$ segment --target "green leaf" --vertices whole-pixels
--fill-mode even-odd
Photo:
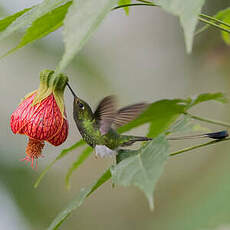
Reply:
[[[131,0],[119,0],[118,5],[118,6],[122,5],[131,4]],[[125,12],[128,17],[129,14],[129,7],[124,7]]]
[[[72,6],[70,7],[66,17],[64,21],[64,34],[65,52],[56,70],[56,73],[60,73],[67,66],[77,53],[85,44],[96,29],[101,23],[109,11],[114,7],[118,0],[77,0],[79,1],[74,0]]]
[[[37,188],[43,178],[49,170],[56,162],[64,157],[70,152],[81,146],[85,144],[85,141],[83,140],[81,140],[77,142],[73,145],[66,149],[62,150],[60,154],[44,169],[36,181],[34,185],[34,188]]]
[[[72,165],[69,169],[66,175],[65,181],[66,183],[67,188],[69,189],[70,187],[70,178],[73,172],[78,169],[78,168],[91,154],[93,150],[93,148],[91,147],[87,147],[87,148],[83,150],[81,154],[77,157],[77,159]]]
[[[130,157],[133,156],[137,155],[138,154],[138,150],[122,149],[121,148],[118,152],[118,154],[116,156],[116,164],[118,164],[125,159]]]
[[[229,23],[230,25],[230,7],[217,13],[217,15],[215,17],[220,20],[221,20],[226,23]],[[227,43],[226,44],[230,45],[230,34],[226,32],[221,32],[223,40]],[[222,27],[229,29],[229,27],[222,25]]]
[[[9,51],[6,55],[7,55],[30,43],[43,37],[56,30],[63,25],[63,21],[70,5],[73,3],[71,1],[53,10],[41,17],[34,21],[30,27],[27,30],[25,34],[18,45],[13,49]]]
[[[20,11],[12,15],[6,17],[1,20],[0,21],[0,31],[2,31],[6,29],[9,25],[19,17],[28,11],[32,9],[33,8],[27,8],[25,9]]]
[[[184,132],[182,131],[189,130],[190,132],[191,128],[190,130],[191,126],[190,126],[192,119],[191,120],[190,116],[186,115],[181,119],[180,119],[173,123],[167,131],[168,134],[179,132]]]
[[[85,188],[81,189],[80,193],[75,197],[63,211],[59,213],[55,219],[53,220],[51,224],[48,228],[48,230],[56,230],[64,222],[67,217],[69,217],[72,212],[76,209],[81,206],[85,199],[99,187],[111,178],[111,176],[110,169],[108,169],[96,182],[89,186]]]
[[[138,126],[151,122],[151,126],[149,136],[153,137],[166,130],[167,130],[170,124],[177,119],[180,114],[184,113],[187,103],[186,101],[177,99],[173,99],[175,100],[163,100],[157,101],[153,103],[136,119],[118,129],[119,132],[122,133],[130,130]]]
[[[173,123],[170,127],[167,132],[168,134],[175,133],[182,133],[194,131],[210,131],[208,130],[210,129],[204,128],[198,124],[194,123],[192,117],[188,115],[184,115],[182,118]]]
[[[166,103],[160,105],[162,106],[161,109],[162,113],[157,113],[160,111],[156,109],[154,115],[157,115],[157,119],[152,119],[149,129],[148,135],[146,136],[151,137],[155,137],[159,135],[161,133],[167,130],[173,122],[177,120],[180,115],[185,111],[185,104],[178,104],[175,99],[174,103],[170,103],[172,102],[171,100],[168,104],[165,100]]]
[[[167,159],[169,154],[168,150],[169,146],[167,141],[163,135],[160,135],[150,142],[146,144],[138,150],[133,151],[134,156],[130,156],[131,154],[130,149],[127,153],[123,149],[123,154],[127,154],[128,154],[128,158],[124,159],[118,164],[111,169],[112,177],[113,184],[127,186],[134,185],[140,188],[145,194],[149,202],[150,207],[152,211],[154,206],[153,198],[153,194],[155,185],[163,171],[163,167]]]
[[[217,92],[219,93],[207,93],[201,94],[194,98],[192,100],[189,106],[190,107],[200,103],[212,100],[217,101],[222,103],[226,103],[228,101],[226,97],[223,93]]]
[[[198,17],[201,11],[202,6],[205,2],[205,0],[192,0],[194,1],[188,0],[155,0],[154,2],[170,13],[179,17],[182,28],[183,26],[185,40],[187,52],[190,53],[192,50],[193,38],[195,30],[195,28],[198,22]]]
[[[9,25],[0,35],[0,40],[1,40],[7,37],[16,31],[31,24],[32,23],[37,19],[41,17],[59,6],[69,1],[70,0],[44,0],[43,2],[35,6],[31,9],[20,16]]]

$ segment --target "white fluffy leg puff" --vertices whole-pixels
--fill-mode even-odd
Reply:
[[[97,156],[101,157],[102,158],[109,156],[111,157],[116,155],[117,154],[116,150],[112,150],[107,147],[108,146],[102,145],[96,145],[95,149],[96,155]]]

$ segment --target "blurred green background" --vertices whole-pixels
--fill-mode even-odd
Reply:
[[[229,97],[230,83],[230,49],[223,42],[218,31],[211,29],[196,37],[192,56],[185,53],[183,34],[176,18],[154,7],[132,7],[128,18],[122,9],[112,12],[66,71],[72,86],[79,95],[94,107],[102,97],[112,94],[118,95],[121,106],[141,101],[152,101],[165,98],[181,98],[206,92],[225,92]],[[13,136],[9,124],[10,116],[24,95],[38,87],[40,71],[47,68],[54,69],[64,51],[60,29],[46,38],[22,49],[0,61],[0,110],[1,127],[0,136],[0,229],[15,230],[44,230],[60,210],[73,198],[80,188],[91,183],[112,163],[114,159],[96,159],[93,154],[73,175],[71,191],[65,188],[64,178],[67,170],[80,151],[74,151],[54,166],[36,190],[32,186],[40,173],[57,155],[62,149],[75,143],[80,137],[72,118],[72,96],[66,91],[65,100],[70,127],[69,137],[63,145],[55,148],[46,143],[44,151],[45,158],[40,159],[38,170],[33,170],[19,161],[24,155],[27,140],[26,136]],[[230,143],[225,142],[217,145],[197,150],[169,159],[155,193],[156,203],[154,213],[150,211],[144,195],[137,188],[112,188],[111,183],[107,183],[94,194],[60,228],[64,230],[77,229],[119,229],[196,230],[226,230],[230,229]],[[195,114],[230,122],[230,109],[228,105],[209,102],[198,106],[191,111]],[[39,2],[35,0],[6,1],[0,1],[2,17]],[[211,15],[228,6],[230,1],[209,1],[203,10]],[[0,43],[1,54],[16,46],[21,34],[17,33],[12,37]],[[187,141],[180,144],[172,144],[172,150],[197,143],[193,141]],[[144,134],[146,127],[131,132]],[[205,125],[214,131],[220,127]]]

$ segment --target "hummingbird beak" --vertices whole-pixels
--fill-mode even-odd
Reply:
[[[73,94],[74,98],[78,98],[73,90],[70,86],[68,82],[66,84],[71,92]]]

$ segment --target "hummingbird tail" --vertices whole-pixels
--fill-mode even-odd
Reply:
[[[122,136],[126,139],[125,140],[121,146],[129,146],[136,142],[141,141],[150,141],[154,139],[152,138],[145,137],[139,136]]]
[[[229,135],[227,130],[223,130],[223,131],[209,133],[194,135],[187,136],[177,137],[170,137],[166,139],[171,140],[181,140],[188,139],[205,138],[209,138],[217,140],[223,139],[229,136]]]
[[[228,137],[229,135],[227,130],[223,130],[223,131],[209,133],[193,135],[188,136],[174,137],[168,137],[167,140],[181,140],[190,139],[205,138],[209,138],[217,140],[220,140]],[[131,144],[138,141],[149,141],[153,140],[153,138],[145,137],[135,136],[127,143],[125,144]]]
[[[153,138],[143,137],[135,136],[132,140],[133,142],[142,141],[149,141],[153,140]]]

